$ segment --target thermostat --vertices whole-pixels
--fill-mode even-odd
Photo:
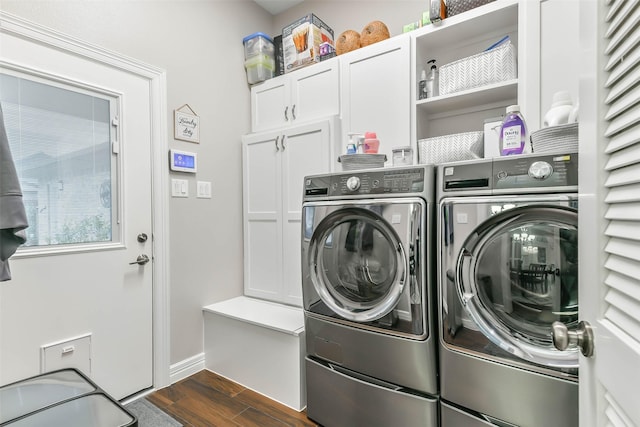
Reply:
[[[189,152],[171,149],[170,152],[170,169],[174,171],[195,173],[197,170],[197,157],[196,153]]]

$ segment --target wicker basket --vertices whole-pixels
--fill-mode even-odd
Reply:
[[[446,4],[447,12],[447,18],[464,12],[472,9],[489,3],[496,0],[447,0]]]
[[[510,41],[493,49],[443,65],[440,69],[439,88],[439,95],[445,95],[469,89],[475,88],[516,78],[517,74],[516,54],[515,49]]]
[[[338,161],[341,163],[343,171],[359,170],[363,169],[380,168],[384,167],[384,163],[386,162],[387,158],[385,154],[348,154],[339,156]]]
[[[469,132],[422,139],[418,141],[419,163],[424,164],[437,164],[455,161],[475,159],[483,157],[484,149],[484,134],[481,130],[477,132]]]

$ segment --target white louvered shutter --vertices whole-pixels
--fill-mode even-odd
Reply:
[[[596,113],[592,125],[581,126],[581,138],[583,129],[596,129],[595,135],[586,135],[586,140],[594,146],[580,152],[593,159],[581,164],[581,168],[592,167],[593,178],[580,188],[586,202],[584,207],[591,207],[588,194],[594,192],[594,210],[585,214],[599,217],[592,223],[605,234],[594,237],[594,229],[581,231],[581,248],[599,253],[598,259],[590,259],[588,252],[581,261],[595,261],[599,274],[581,279],[581,294],[598,300],[597,308],[590,313],[586,305],[581,317],[591,323],[595,331],[595,356],[581,365],[581,413],[591,411],[591,417],[581,418],[580,426],[640,427],[640,2],[609,0],[585,7],[595,7],[599,35],[597,39],[599,55],[593,97],[598,106],[592,108]],[[586,397],[583,381],[588,382],[590,397]],[[592,250],[588,244],[600,246]],[[581,171],[581,178],[590,172]],[[586,266],[584,271],[592,271]]]

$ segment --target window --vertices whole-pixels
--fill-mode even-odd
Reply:
[[[112,190],[117,188],[117,157],[112,153],[111,135],[117,128],[111,126],[118,99],[109,95],[55,80],[48,80],[3,69],[0,73],[0,97],[9,143],[21,186],[29,223],[25,247],[56,248],[72,245],[100,244],[118,241],[117,216],[117,198]]]

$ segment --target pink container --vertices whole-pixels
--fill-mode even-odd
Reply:
[[[363,149],[364,153],[371,154],[377,154],[379,148],[380,142],[377,138],[376,132],[366,132],[364,141],[363,145]]]

